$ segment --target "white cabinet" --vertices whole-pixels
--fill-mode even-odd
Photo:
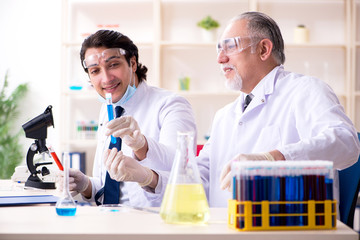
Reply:
[[[201,29],[195,24],[205,16],[210,15],[220,23],[218,34],[222,32],[230,18],[245,11],[254,10],[261,11],[273,17],[280,27],[286,44],[285,50],[286,56],[285,69],[316,76],[329,83],[335,90],[350,117],[360,130],[360,112],[355,110],[360,106],[360,71],[357,67],[360,61],[360,35],[359,26],[360,0],[211,0],[109,0],[105,1],[95,0],[63,0],[63,35],[62,102],[62,113],[69,113],[62,116],[60,141],[62,150],[87,151],[87,174],[91,173],[92,163],[96,142],[92,139],[82,139],[83,135],[78,133],[77,122],[97,120],[100,106],[96,92],[87,84],[88,78],[81,66],[79,58],[80,45],[85,37],[101,28],[114,29],[130,37],[139,48],[139,61],[149,68],[147,80],[149,84],[175,91],[189,100],[194,109],[198,130],[198,143],[204,143],[212,122],[213,116],[218,109],[236,98],[238,93],[227,90],[224,86],[224,80],[216,60],[216,40],[210,41],[202,39]],[[294,30],[301,23],[309,29],[309,43],[299,44],[294,42]],[[185,76],[190,78],[189,91],[179,91],[179,78]],[[84,85],[82,90],[70,90],[70,86],[75,85]]]

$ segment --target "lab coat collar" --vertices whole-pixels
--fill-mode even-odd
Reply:
[[[252,100],[252,104],[250,104],[246,111],[247,112],[248,112],[260,105],[265,104],[267,100],[267,95],[271,95],[274,91],[275,82],[277,78],[278,75],[282,73],[284,69],[282,65],[278,65],[280,66],[277,66],[264,77],[255,87],[251,93],[255,96]],[[237,115],[243,115],[243,108],[244,100],[247,94],[241,92],[241,94],[236,105],[237,105],[235,111]]]
[[[258,96],[257,99],[265,99],[267,95],[271,95],[274,91],[275,82],[277,78],[277,76],[283,71],[283,67],[284,66],[280,65],[278,66],[277,66],[264,77],[258,84],[254,89],[252,92],[255,97]]]

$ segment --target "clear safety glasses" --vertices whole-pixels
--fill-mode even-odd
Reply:
[[[219,55],[221,51],[224,51],[224,54],[228,56],[239,53],[252,46],[257,43],[250,37],[243,37],[237,36],[239,37],[228,38],[221,41],[217,44],[217,52]]]
[[[85,69],[88,69],[92,67],[97,66],[100,64],[100,60],[103,59],[105,62],[106,63],[113,59],[118,58],[121,56],[126,54],[126,52],[124,49],[120,48],[109,48],[111,49],[107,49],[100,53],[91,55],[84,59],[82,64]]]

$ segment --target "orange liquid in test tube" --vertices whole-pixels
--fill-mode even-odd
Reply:
[[[57,154],[50,148],[49,147],[50,153],[58,167],[62,172],[64,169],[58,157],[57,158]]]

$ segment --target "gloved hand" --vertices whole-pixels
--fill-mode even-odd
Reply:
[[[138,182],[141,187],[148,186],[152,182],[153,178],[153,171],[146,167],[141,165],[138,161],[128,156],[124,155],[122,151],[119,151],[115,148],[111,149],[105,150],[103,158],[106,169],[108,171],[111,178],[118,181],[125,181]]]
[[[220,177],[220,186],[222,190],[228,189],[230,192],[231,173],[231,166],[232,162],[237,161],[247,161],[245,160],[253,161],[262,160],[275,161],[275,160],[272,155],[268,152],[264,153],[252,154],[240,154],[226,164],[222,170]]]
[[[84,174],[79,170],[70,168],[69,171],[69,190],[72,191],[76,191],[80,193],[84,192],[86,190],[90,183],[89,177]],[[60,191],[63,191],[64,179],[64,173],[63,171],[59,171],[57,174],[57,187],[58,185]]]
[[[122,116],[124,117],[117,118],[109,122],[107,125],[108,130],[105,133],[106,136],[112,135],[115,137],[120,137],[124,143],[133,149],[133,151],[137,151],[138,150],[144,146],[146,142],[146,140],[144,136],[141,132],[137,122],[136,121],[132,116]]]

